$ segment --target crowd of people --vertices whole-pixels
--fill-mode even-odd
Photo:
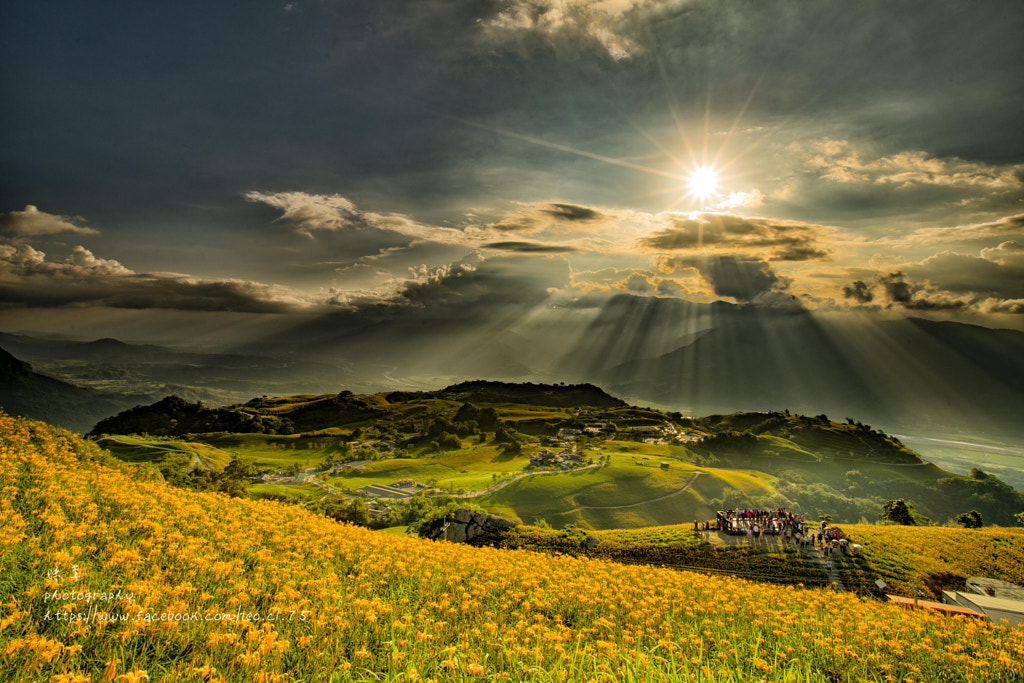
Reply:
[[[760,543],[763,537],[774,537],[785,543],[791,543],[803,549],[818,550],[831,562],[831,557],[835,554],[842,555],[848,551],[849,540],[839,527],[830,526],[824,521],[817,523],[807,521],[803,515],[788,512],[784,507],[774,510],[746,509],[732,509],[718,512],[716,522],[694,523],[694,531],[711,531],[713,523],[716,529],[732,535],[746,536],[750,543]]]

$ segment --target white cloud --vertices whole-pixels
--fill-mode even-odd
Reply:
[[[947,159],[936,158],[923,151],[907,151],[871,158],[870,153],[858,151],[846,140],[833,140],[826,138],[811,146],[818,153],[810,157],[806,163],[824,179],[838,183],[863,183],[886,184],[901,188],[920,185],[953,186],[997,191],[1018,190],[1024,186],[1020,176],[1024,166],[997,166],[971,162],[954,157]]]
[[[310,238],[314,238],[313,231],[330,231],[371,229],[392,231],[415,239],[451,244],[467,242],[466,235],[460,230],[428,225],[418,222],[402,214],[394,213],[384,214],[360,211],[351,200],[339,195],[319,195],[302,192],[287,192],[269,193],[250,191],[244,195],[248,201],[263,203],[282,210],[280,220],[292,226],[296,232]]]
[[[1004,217],[993,221],[956,226],[918,229],[907,235],[894,238],[883,238],[877,241],[882,245],[906,247],[941,244],[1004,241],[1008,238],[1024,241],[1024,214]]]
[[[484,42],[506,43],[527,32],[539,34],[554,44],[568,44],[581,39],[597,43],[614,60],[629,59],[637,49],[637,45],[623,32],[624,17],[633,10],[641,8],[647,11],[675,3],[671,0],[517,0],[493,18],[482,22]]]
[[[746,207],[757,207],[763,205],[766,195],[757,189],[746,192],[730,192],[728,196],[718,203],[709,208],[714,211],[726,211]]]
[[[73,216],[65,216],[50,214],[39,210],[36,206],[29,205],[22,211],[14,211],[0,216],[0,230],[17,237],[27,237],[67,233],[76,234],[98,234],[97,231],[84,225],[84,218]]]

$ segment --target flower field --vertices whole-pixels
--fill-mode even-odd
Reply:
[[[916,583],[935,600],[942,588],[962,588],[964,579],[974,576],[990,577],[1024,585],[1024,527],[989,527],[974,529],[888,525],[842,525],[843,530],[865,549],[857,556],[843,558],[837,564],[844,581],[851,585],[870,585],[876,578],[883,578],[889,585],[886,591],[913,597],[909,583]]]
[[[1011,681],[1024,679],[1024,633],[975,620],[943,619],[824,590],[776,586],[683,572],[523,551],[464,547],[381,534],[332,522],[292,506],[187,491],[141,481],[103,464],[101,452],[71,434],[34,421],[0,417],[0,681],[545,681]]]

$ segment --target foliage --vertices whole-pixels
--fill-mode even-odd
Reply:
[[[981,528],[983,525],[982,515],[976,510],[969,511],[971,512],[962,513],[956,517],[956,522],[965,528]]]
[[[907,502],[903,499],[888,500],[882,507],[882,518],[889,523],[903,525],[912,526],[916,523]]]
[[[100,421],[91,431],[90,435],[118,434],[182,435],[192,433],[227,432],[246,433],[288,434],[293,432],[293,425],[291,421],[280,417],[231,408],[208,408],[200,402],[191,403],[173,394],[149,406],[137,406]]]

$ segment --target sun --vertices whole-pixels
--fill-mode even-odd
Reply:
[[[702,200],[712,195],[716,192],[718,186],[719,180],[718,172],[712,167],[708,166],[702,166],[695,169],[691,174],[688,181],[691,194]]]

